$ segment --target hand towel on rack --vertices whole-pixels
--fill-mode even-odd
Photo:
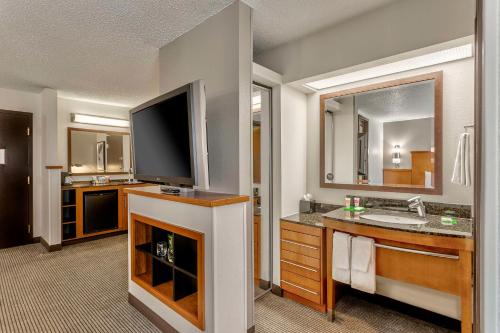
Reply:
[[[470,133],[462,133],[459,140],[457,150],[451,182],[457,184],[468,187],[471,185],[470,162]]]
[[[343,233],[339,232],[335,232],[333,236],[333,245],[332,268],[332,278],[336,281],[348,284],[350,284],[351,280],[350,258],[351,246],[351,241],[352,237],[348,234]]]
[[[375,251],[375,243],[373,239],[364,237],[356,237],[352,239],[351,279],[351,287],[365,292],[374,294],[376,289]]]

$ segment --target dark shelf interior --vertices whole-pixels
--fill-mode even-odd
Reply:
[[[65,240],[76,238],[76,223],[72,223],[70,224],[63,224],[62,227],[62,239]]]
[[[76,206],[70,206],[66,207],[62,207],[62,222],[64,223],[68,222],[72,222],[76,221]]]
[[[140,263],[137,267],[141,267],[142,271],[136,271],[136,276],[143,281],[150,285],[156,290],[169,299],[174,301],[191,312],[196,313],[195,309],[198,289],[197,272],[197,241],[193,239],[155,227],[140,223],[136,226],[146,237],[140,240],[141,244],[135,246],[136,254],[136,261]],[[168,256],[157,256],[157,242],[164,241],[168,243],[169,236],[173,237],[174,249],[174,261],[169,263]]]
[[[76,203],[76,191],[73,189],[67,189],[62,191],[62,206],[75,205]]]

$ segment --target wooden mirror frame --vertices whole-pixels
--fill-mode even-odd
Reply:
[[[110,131],[91,129],[81,128],[67,127],[67,143],[68,147],[67,166],[67,172],[73,175],[79,176],[92,175],[108,175],[127,174],[129,171],[117,172],[105,172],[83,173],[75,173],[71,172],[71,154],[72,150],[71,143],[71,133],[74,131],[87,132],[102,133],[112,135],[130,136],[130,133],[124,132]],[[130,154],[132,154],[132,148],[130,143]],[[132,159],[132,155],[131,156]]]
[[[320,95],[320,172],[319,179],[321,188],[345,189],[371,191],[412,193],[438,195],[442,195],[442,113],[443,97],[442,80],[443,72],[439,71],[426,74],[374,84],[354,88],[326,94]],[[324,178],[325,170],[325,153],[324,149],[325,145],[325,100],[335,98],[348,96],[371,91],[426,81],[434,79],[435,107],[434,113],[435,121],[434,129],[435,141],[435,176],[433,188],[421,188],[409,186],[349,184],[335,183],[326,183]]]

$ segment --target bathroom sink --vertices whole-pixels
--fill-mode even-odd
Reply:
[[[424,220],[417,219],[398,216],[388,215],[369,214],[365,215],[362,215],[361,218],[380,222],[391,223],[399,224],[414,225],[420,225],[428,223],[428,221]]]

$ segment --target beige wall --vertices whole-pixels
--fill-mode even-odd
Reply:
[[[285,83],[380,59],[474,34],[475,0],[402,0],[359,16],[310,35],[256,55],[254,61],[281,74]]]
[[[472,204],[473,198],[473,192],[472,187],[466,188],[450,183],[459,134],[463,132],[463,126],[474,123],[474,59],[467,59],[430,67],[363,81],[337,87],[333,89],[321,91],[325,93],[358,87],[372,83],[381,82],[437,71],[443,71],[443,183],[443,195],[437,196],[423,196],[424,200],[439,202],[467,204]],[[341,204],[346,194],[394,198],[405,198],[411,194],[385,192],[326,189],[319,187],[319,97],[319,93],[308,95],[307,142],[307,191],[312,193],[316,200],[323,202]]]

